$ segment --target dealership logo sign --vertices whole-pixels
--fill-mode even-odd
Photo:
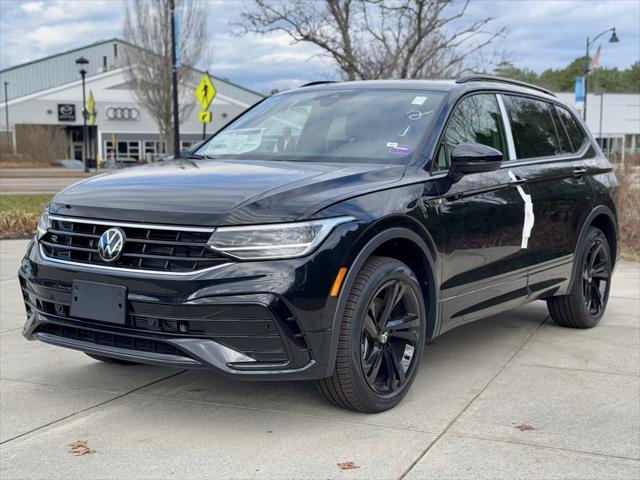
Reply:
[[[57,108],[58,112],[58,121],[75,121],[76,117],[75,112],[75,104],[58,104]]]
[[[107,230],[100,237],[98,244],[98,252],[101,258],[106,262],[114,262],[119,258],[123,250],[125,239],[124,231],[119,228],[115,227]]]
[[[140,115],[140,111],[135,107],[128,107],[110,106],[106,108],[106,117],[111,120],[137,120]]]

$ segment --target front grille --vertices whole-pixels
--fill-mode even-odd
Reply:
[[[152,339],[145,339],[139,338],[107,332],[97,332],[89,329],[72,326],[60,325],[49,323],[40,326],[36,331],[52,335],[92,343],[99,345],[116,347],[126,349],[165,354],[183,356],[184,354],[174,346],[164,342]]]
[[[45,317],[47,322],[38,331],[54,335],[110,346],[163,353],[171,353],[166,349],[175,347],[161,339],[172,338],[207,338],[253,358],[257,363],[282,364],[290,360],[286,347],[275,318],[269,309],[261,305],[236,304],[232,305],[196,305],[182,306],[149,304],[145,302],[129,302],[129,312],[125,325],[115,325],[70,316],[71,290],[55,290],[28,283],[21,276],[20,281],[27,314],[31,315],[37,311]],[[291,328],[295,321],[287,319],[282,327],[292,337]],[[292,340],[295,344],[307,350],[303,337]]]
[[[149,227],[142,224],[138,226],[114,224],[125,232],[126,238],[121,256],[114,262],[104,262],[98,252],[98,242],[101,235],[112,226],[83,220],[81,221],[68,218],[50,217],[51,227],[39,242],[48,257],[73,262],[142,270],[169,272],[191,272],[215,266],[230,260],[207,247],[207,242],[213,230],[194,231],[189,229],[180,230],[164,229],[160,226]]]

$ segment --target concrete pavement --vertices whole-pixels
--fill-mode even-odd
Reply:
[[[124,367],[99,363],[83,354],[24,340],[19,332],[25,317],[15,273],[26,241],[1,241],[0,246],[1,315],[0,320],[0,478],[111,478],[116,479],[181,478],[456,478],[513,478],[640,479],[640,265],[622,262],[616,270],[608,312],[598,327],[590,330],[564,329],[549,322],[545,304],[540,302],[456,329],[428,344],[422,367],[410,393],[396,409],[376,415],[366,415],[335,409],[320,398],[313,383],[238,382],[213,373],[142,366]],[[84,439],[96,453],[79,456],[69,453],[69,443]],[[338,463],[353,462],[358,468],[340,470]]]

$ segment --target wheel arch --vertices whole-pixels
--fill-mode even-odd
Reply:
[[[575,250],[575,254],[583,248],[586,240],[588,230],[592,225],[602,230],[608,241],[611,252],[611,258],[614,267],[616,265],[618,252],[618,233],[616,216],[610,208],[606,205],[601,204],[595,207],[587,217],[583,223]],[[574,254],[574,259],[571,278],[567,291],[571,291],[579,266],[575,260]]]
[[[397,259],[408,265],[417,277],[426,300],[427,320],[427,338],[432,338],[437,331],[438,303],[436,283],[437,281],[435,251],[433,244],[429,246],[421,236],[412,229],[405,226],[400,227],[396,226],[387,228],[368,239],[362,248],[358,252],[350,266],[340,292],[332,323],[330,349],[326,374],[327,378],[333,374],[337,352],[340,324],[351,288],[359,272],[369,258],[373,256],[384,256]],[[370,231],[379,231],[380,225],[371,227]]]

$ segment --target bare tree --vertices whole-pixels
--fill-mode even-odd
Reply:
[[[505,33],[504,27],[492,32],[488,28],[493,18],[489,16],[472,20],[467,13],[469,0],[463,3],[447,0],[252,0],[241,15],[238,24],[242,33],[267,34],[273,32],[285,32],[296,42],[307,42],[316,45],[336,62],[344,77],[348,80],[390,78],[443,78],[452,77],[477,68],[473,58]]]
[[[124,39],[135,46],[125,49],[126,76],[137,100],[156,120],[162,137],[167,141],[168,151],[173,151],[172,92],[172,69],[170,0],[130,0],[126,7],[123,31]],[[187,82],[193,74],[192,67],[197,63],[207,59],[206,38],[207,34],[206,23],[207,12],[205,3],[193,0],[176,0],[176,9],[180,17],[179,38],[176,38],[180,59],[178,71],[179,97],[179,118],[182,123],[192,111],[195,103],[191,101],[192,92],[187,87]]]

